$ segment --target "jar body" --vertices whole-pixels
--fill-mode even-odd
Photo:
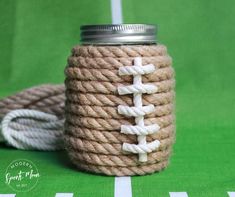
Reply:
[[[174,99],[175,95],[174,88],[175,83],[174,76],[174,71],[171,65],[171,59],[167,52],[166,47],[162,45],[132,45],[110,46],[96,46],[89,45],[85,46],[77,46],[73,48],[72,53],[68,60],[68,65],[65,70],[66,78],[65,82],[66,88],[66,102],[65,143],[66,149],[71,160],[79,169],[91,172],[109,175],[122,176],[142,175],[151,173],[162,170],[167,166],[175,136],[174,111]],[[148,150],[146,162],[140,162],[136,154],[123,150],[123,143],[136,144],[140,143],[138,135],[128,134],[121,132],[122,125],[135,125],[136,121],[133,112],[131,116],[122,115],[119,110],[119,105],[134,106],[135,102],[133,98],[133,94],[120,94],[119,87],[132,85],[134,76],[127,73],[120,76],[120,68],[133,66],[136,58],[140,58],[143,65],[153,65],[155,70],[150,73],[143,73],[141,79],[143,84],[152,84],[157,87],[157,91],[150,94],[143,93],[141,100],[143,106],[153,105],[154,109],[151,113],[147,113],[144,117],[143,124],[147,126],[155,124],[159,126],[157,132],[146,135],[146,143],[150,143],[154,141],[159,141],[159,146],[153,150]]]

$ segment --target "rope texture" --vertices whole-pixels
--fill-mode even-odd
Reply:
[[[8,113],[3,119],[1,123],[2,135],[6,142],[11,145],[19,149],[32,150],[30,149],[44,150],[48,151],[62,149],[63,126],[64,122],[63,120],[59,120],[57,116],[38,111],[32,110],[22,109],[14,110]]]
[[[147,153],[150,153],[158,148],[160,144],[159,140],[154,140],[153,142],[147,143],[146,139],[146,135],[151,134],[157,132],[159,128],[160,128],[158,124],[153,124],[146,127],[144,123],[144,117],[146,114],[150,114],[155,110],[154,105],[151,104],[143,107],[142,98],[142,94],[145,93],[150,94],[154,93],[158,91],[158,87],[151,84],[142,84],[142,75],[151,73],[155,71],[155,66],[152,64],[142,66],[142,60],[139,56],[134,59],[134,65],[130,66],[120,67],[119,70],[119,75],[133,75],[133,85],[129,86],[124,86],[118,87],[118,91],[119,95],[133,94],[134,107],[132,107],[121,105],[118,106],[118,113],[126,116],[131,117],[131,116],[135,117],[135,121],[136,125],[132,126],[133,125],[121,125],[121,133],[134,134],[133,131],[137,131],[136,133],[138,136],[138,144],[123,143],[122,149],[125,151],[134,153],[139,155],[139,162],[145,162],[148,160]],[[137,132],[141,130],[143,132]]]
[[[68,64],[65,70],[66,79],[65,82],[66,89],[65,122],[65,131],[64,140],[66,149],[71,160],[79,169],[102,174],[119,176],[142,175],[151,173],[161,170],[167,166],[175,134],[174,117],[174,88],[175,84],[174,77],[174,71],[171,65],[171,59],[167,53],[166,47],[162,45],[143,46],[77,46],[73,48],[71,57],[68,58]],[[133,99],[133,94],[141,94],[143,107],[135,106],[135,99]],[[138,160],[138,154],[133,153],[148,153],[148,159],[145,163]],[[138,57],[142,59],[142,65],[148,65],[142,70],[134,64],[134,60]],[[136,135],[145,135],[146,145],[138,145],[139,140]],[[133,84],[133,78],[138,75],[141,75],[143,84]],[[135,119],[141,116],[145,117],[141,125],[135,125]]]
[[[175,134],[174,117],[174,71],[171,66],[171,59],[167,54],[166,48],[161,45],[156,46],[130,46],[108,47],[81,46],[75,47],[72,51],[72,55],[68,59],[68,65],[65,70],[66,78],[66,91],[64,85],[43,85],[31,88],[4,99],[0,100],[0,120],[4,117],[5,123],[2,120],[2,130],[5,130],[4,137],[11,145],[21,149],[55,150],[63,148],[61,141],[64,137],[65,146],[72,161],[79,169],[86,170],[92,172],[120,176],[149,174],[161,170],[167,166]],[[118,105],[134,107],[133,96],[129,95],[118,95],[118,86],[130,86],[133,82],[133,76],[129,75],[119,75],[119,69],[128,66],[128,69],[120,72],[127,74],[131,72],[142,74],[142,79],[143,83],[149,83],[158,87],[157,92],[152,94],[142,94],[142,101],[143,105],[154,105],[154,109],[152,113],[146,114],[144,122],[146,128],[141,127],[131,127],[135,122],[133,117],[128,117],[118,113]],[[139,163],[137,155],[126,152],[122,150],[123,143],[138,144],[136,134],[146,132],[145,128],[158,130],[146,136],[146,141],[151,142],[157,139],[160,143],[158,149],[148,154],[148,161],[144,163]],[[143,72],[131,67],[135,57],[141,57],[143,65],[153,64],[156,69],[152,72],[146,70]],[[140,111],[132,110],[132,114],[137,113],[143,113],[146,109]],[[41,120],[38,111],[48,113],[42,115]],[[63,121],[66,115],[65,127],[63,129]],[[25,111],[16,109],[32,109]],[[17,110],[13,114],[12,110]],[[65,135],[62,135],[64,129]]]
[[[59,85],[45,84],[47,85],[42,85],[30,88],[17,93],[16,94],[0,100],[0,119],[1,119],[8,113],[13,110],[22,109],[30,109],[40,111],[58,116],[59,118],[63,118],[64,116],[65,88],[63,84]]]

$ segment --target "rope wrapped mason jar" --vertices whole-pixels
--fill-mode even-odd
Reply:
[[[156,43],[156,29],[154,25],[134,24],[128,25],[105,25],[85,26],[81,27],[81,39],[82,45],[76,46],[72,49],[72,54],[68,60],[68,65],[65,70],[66,77],[65,84],[66,88],[65,123],[65,135],[64,137],[66,149],[71,160],[79,169],[91,172],[109,175],[122,176],[142,175],[152,173],[164,169],[168,164],[171,151],[175,136],[174,111],[174,99],[175,95],[174,88],[175,84],[174,75],[174,71],[171,65],[171,57],[167,54],[167,50],[165,46]]]

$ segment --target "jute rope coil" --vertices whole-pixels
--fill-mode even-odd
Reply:
[[[166,47],[162,45],[147,45],[145,46],[77,46],[73,48],[71,57],[68,60],[68,65],[65,70],[66,79],[65,82],[66,89],[65,124],[65,134],[64,139],[67,152],[72,162],[80,169],[103,174],[121,176],[146,174],[161,170],[167,166],[175,134],[174,119],[174,71],[171,66],[171,59],[167,53]],[[134,107],[136,101],[133,98],[133,94],[141,94],[142,106]],[[146,162],[139,162],[137,153],[147,153],[148,158]],[[135,126],[136,118],[144,116],[143,123],[145,127]],[[133,84],[133,78],[137,75],[141,75],[143,84]],[[135,58],[140,58],[144,66],[140,68],[134,65]],[[145,136],[146,144],[138,145],[139,139],[137,135]]]
[[[30,88],[0,100],[0,119],[1,119],[8,113],[13,110],[22,109],[31,109],[40,111],[56,115],[63,118],[64,116],[64,112],[65,92],[65,88],[63,84],[58,85],[46,84],[47,85],[42,85]]]
[[[0,120],[8,113],[13,110],[22,109],[29,109],[36,110],[44,112],[58,116],[64,118],[65,89],[64,84],[57,85],[47,84],[30,88],[22,91],[6,98],[0,99]],[[92,94],[85,94],[81,93],[77,94],[76,92],[67,90],[66,95],[67,100],[74,105],[69,108],[71,109],[77,107],[87,107],[91,106],[102,107],[116,107],[119,105],[133,105],[132,99],[128,96],[122,96],[122,98],[116,95]],[[161,107],[161,105],[165,105],[170,104],[171,106],[174,99],[175,95],[174,91],[168,91],[170,92],[147,95],[143,95],[143,104],[147,105],[153,103],[156,107]]]
[[[64,85],[44,85],[28,89],[0,101],[0,120],[8,113],[3,122],[2,129],[5,130],[5,137],[12,146],[22,149],[55,150],[63,148],[61,141],[65,127],[64,140],[68,154],[75,165],[80,169],[103,174],[120,176],[131,175],[141,175],[155,172],[161,170],[167,166],[175,134],[174,117],[174,72],[171,66],[171,58],[167,55],[166,48],[161,45],[156,46],[132,46],[110,47],[95,47],[91,46],[83,47],[75,47],[72,52],[72,56],[68,60],[68,65],[65,71],[67,77],[66,82],[66,93]],[[137,110],[134,108],[123,108],[122,112],[131,115],[130,117],[120,114],[118,109],[120,105],[133,107],[133,95],[118,95],[118,87],[123,87],[132,85],[133,73],[138,74],[142,74],[142,79],[143,83],[149,83],[157,86],[158,92],[151,94],[142,94],[142,100],[143,106],[154,105],[151,113],[146,113],[150,109]],[[140,163],[137,155],[122,150],[122,143],[137,144],[138,142],[136,134],[146,134],[146,140],[148,144],[156,140],[160,141],[159,147],[148,154],[148,160],[144,163]],[[152,130],[151,124],[159,125],[158,131],[154,133],[148,133],[150,131],[138,128],[129,127],[128,133],[121,133],[120,131],[123,125],[133,125],[137,116],[143,113],[145,114],[144,124]],[[143,65],[153,64],[156,69],[150,74],[148,70],[133,67],[133,62],[135,57],[141,57]],[[119,75],[119,70],[127,66],[127,69],[121,71],[126,75]],[[64,110],[66,113],[67,120],[63,128],[64,118]],[[28,109],[23,111],[11,111],[17,109]],[[64,109],[65,95],[66,94],[66,107]],[[133,89],[127,89],[127,91],[133,91]],[[40,113],[45,112],[52,115]]]

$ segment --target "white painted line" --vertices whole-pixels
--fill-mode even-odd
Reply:
[[[111,0],[111,4],[112,20],[112,24],[121,24],[123,23],[122,10],[122,0]]]
[[[15,197],[17,195],[15,194],[0,194],[0,197]]]
[[[73,193],[56,193],[56,196],[54,197],[73,197]]]
[[[131,177],[115,177],[115,192],[114,197],[132,197],[132,192],[131,181]]]
[[[235,197],[235,192],[228,192],[229,197]]]
[[[188,197],[188,196],[187,192],[170,192],[169,191],[170,197]]]

